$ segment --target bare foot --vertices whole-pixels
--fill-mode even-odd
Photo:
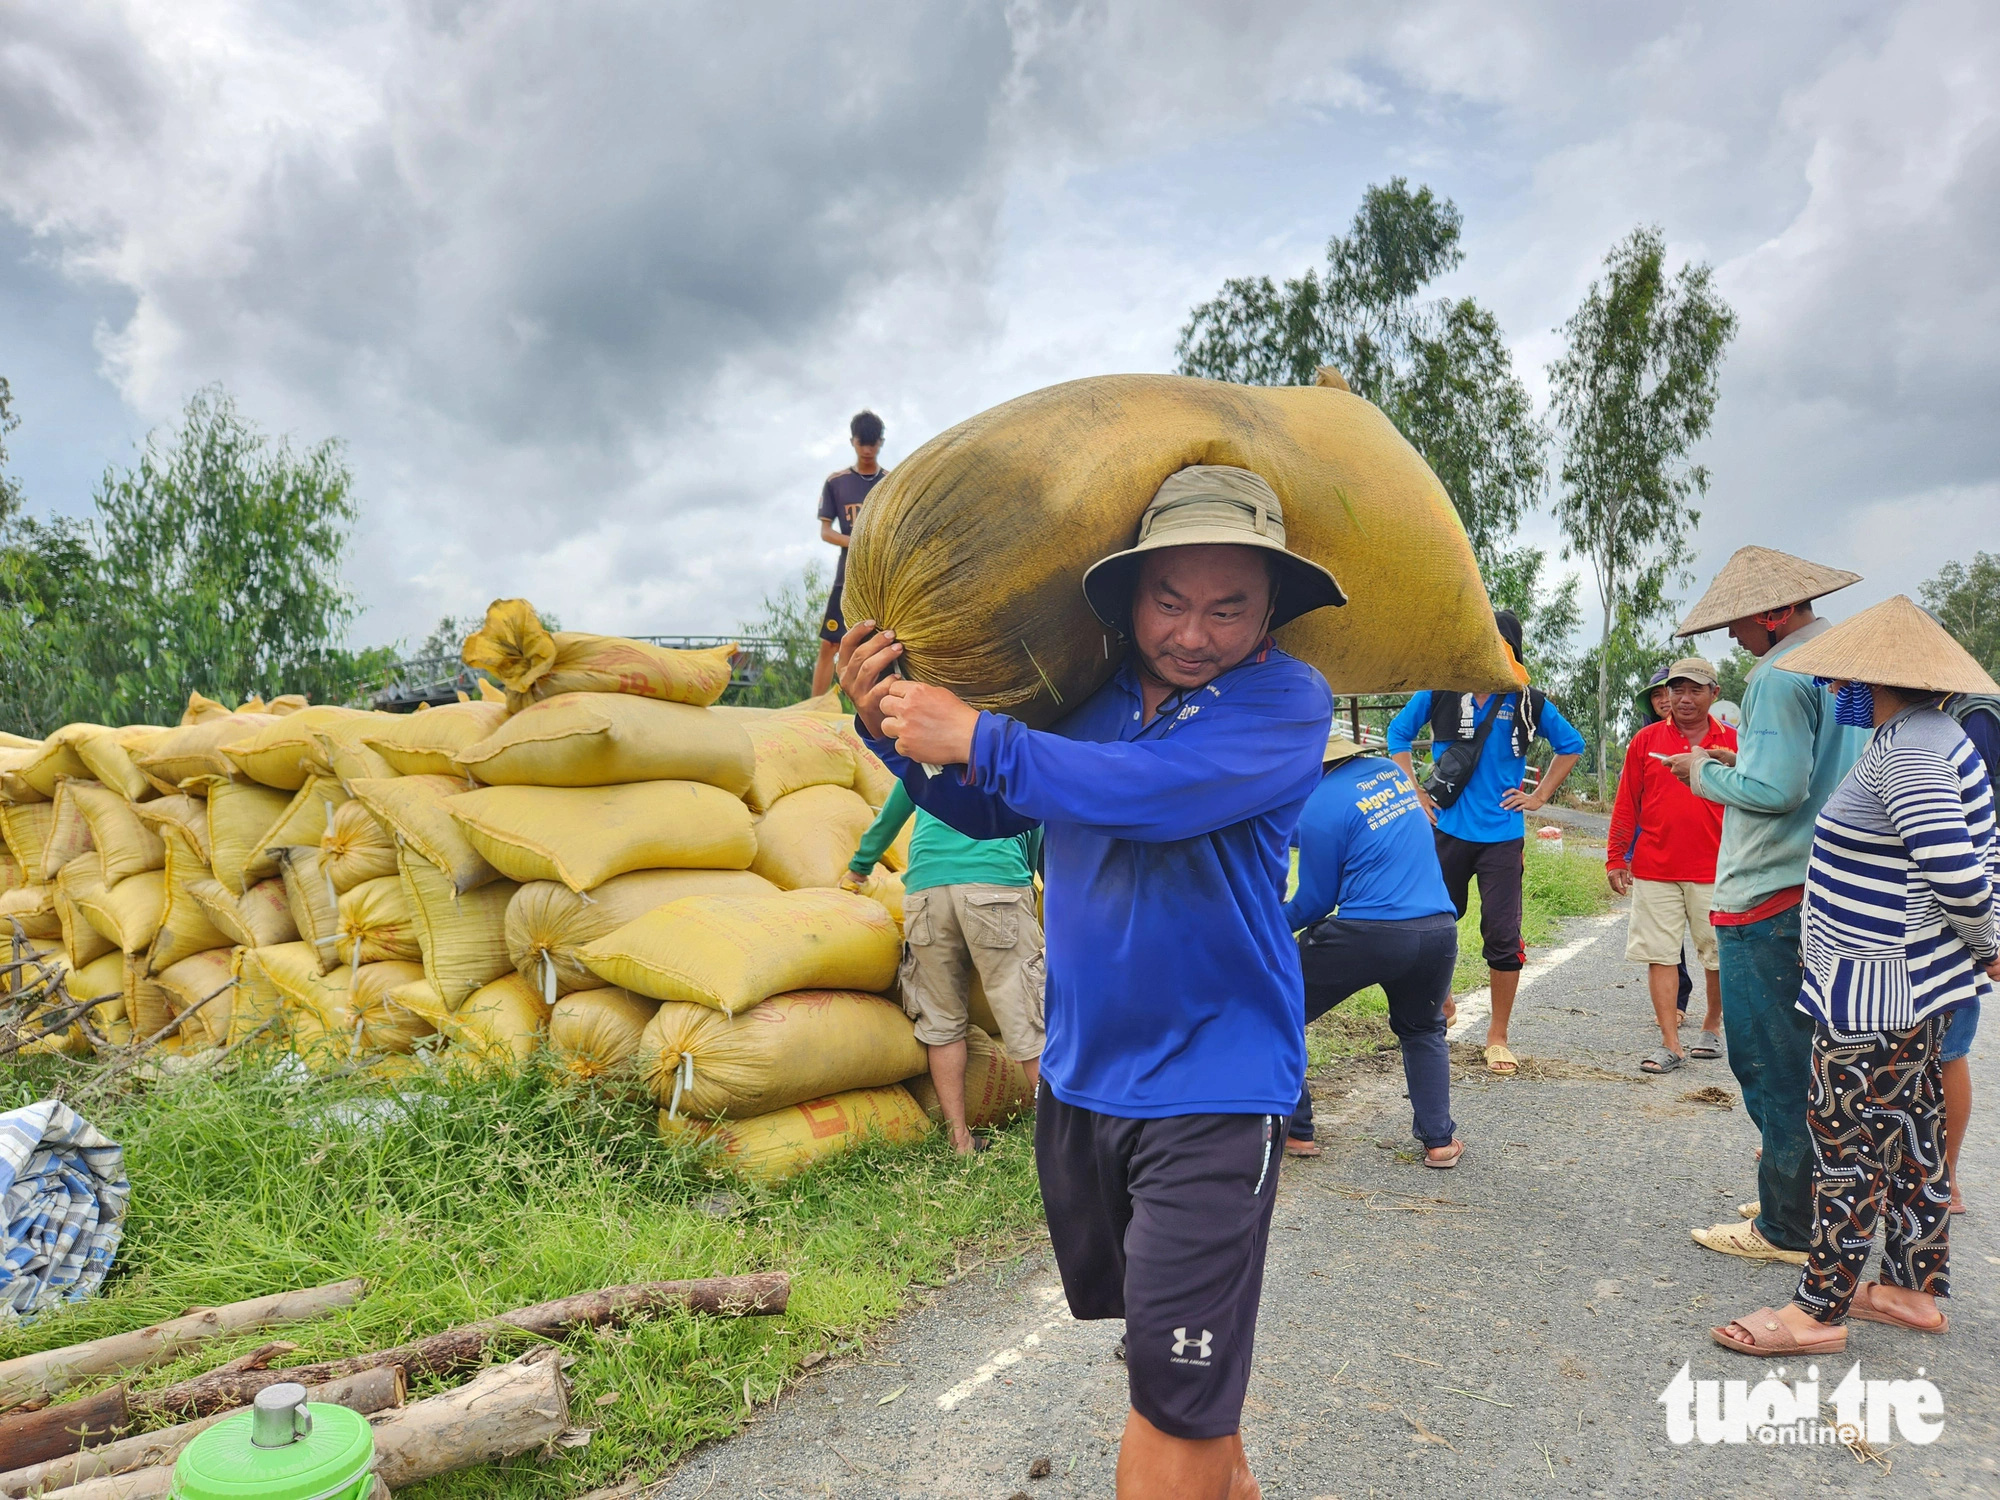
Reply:
[[[1936,1329],[1944,1325],[1944,1315],[1938,1307],[1935,1296],[1879,1282],[1867,1282],[1856,1289],[1855,1301],[1877,1312],[1892,1316],[1908,1327],[1921,1329]]]
[[[1462,1142],[1455,1140],[1443,1147],[1426,1149],[1426,1158],[1430,1163],[1440,1166],[1455,1161],[1463,1155],[1465,1148]]]
[[[1305,1140],[1288,1136],[1285,1142],[1285,1152],[1287,1156],[1308,1158],[1322,1156],[1322,1150],[1314,1140]]]
[[[961,1125],[951,1126],[951,1134],[953,1149],[957,1154],[970,1155],[975,1153],[976,1145],[970,1129]]]
[[[1967,1212],[1964,1198],[1958,1185],[1954,1183],[1951,1194],[1949,1205],[1949,1213],[1963,1215]]]

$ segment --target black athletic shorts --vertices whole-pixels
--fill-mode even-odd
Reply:
[[[838,646],[846,630],[842,609],[843,582],[836,582],[830,591],[819,636],[822,641]]]
[[[1266,1251],[1282,1150],[1283,1116],[1210,1114],[1143,1120],[1110,1116],[1064,1104],[1044,1086],[1037,1105],[1036,1146],[1038,1173],[1053,1246],[1070,1309],[1077,1319],[1125,1318],[1130,1405],[1162,1432],[1185,1439],[1207,1439],[1237,1433],[1248,1380]]]
[[[1491,843],[1461,840],[1440,830],[1434,830],[1434,841],[1447,891],[1461,920],[1468,909],[1471,882],[1477,877],[1481,906],[1480,922],[1483,956],[1490,971],[1518,971],[1524,967],[1525,951],[1522,938],[1524,859],[1525,842],[1523,838]]]

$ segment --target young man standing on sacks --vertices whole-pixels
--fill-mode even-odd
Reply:
[[[1131,654],[1111,680],[1048,732],[972,708],[946,690],[885,676],[903,648],[862,621],[843,643],[841,679],[873,744],[921,805],[970,836],[992,838],[1044,824],[1048,961],[1047,1032],[1036,1132],[1037,1165],[1055,1252],[1072,1312],[1081,1319],[1124,1318],[1131,1405],[1117,1469],[1119,1496],[1244,1500],[1259,1493],[1238,1436],[1284,1130],[1304,1077],[1302,974],[1283,908],[1290,834],[1318,777],[1334,705],[1323,677],[1276,647],[1268,632],[1310,610],[1345,601],[1327,571],[1287,551],[1281,502],[1265,481],[1245,469],[1197,465],[1169,477],[1146,510],[1136,547],[1098,561],[1082,580],[1092,611],[1130,640]]]
[[[856,520],[871,489],[888,474],[877,462],[885,432],[883,420],[871,410],[862,410],[850,420],[850,441],[855,454],[855,465],[827,476],[817,509],[822,541],[840,549],[835,578],[826,605],[820,636],[820,646],[810,695],[816,698],[827,691],[833,678],[836,649],[845,630],[842,602],[847,554]]]
[[[916,1023],[915,1036],[928,1049],[931,1078],[956,1151],[963,1155],[986,1149],[987,1137],[973,1135],[965,1117],[969,988],[976,971],[1009,1058],[1023,1066],[1031,1092],[1037,1081],[1044,1036],[1044,948],[1031,885],[1042,842],[1040,827],[1002,839],[972,840],[916,806],[899,781],[866,833],[839,884],[857,892],[914,812],[917,821],[904,878],[904,957],[899,979],[904,1008]]]
[[[1712,1250],[1753,1260],[1805,1264],[1814,1220],[1809,1106],[1814,1019],[1797,1007],[1803,981],[1800,908],[1818,813],[1868,744],[1868,731],[1837,724],[1832,698],[1806,677],[1774,668],[1785,655],[1831,627],[1811,609],[1811,601],[1859,581],[1859,576],[1757,546],[1734,553],[1676,631],[1683,639],[1726,626],[1731,637],[1759,660],[1746,682],[1736,764],[1727,766],[1698,746],[1673,757],[1671,768],[1697,795],[1725,806],[1711,914],[1716,931],[1728,1060],[1761,1139],[1757,1200],[1742,1211],[1755,1216],[1691,1230],[1696,1242]]]
[[[1526,953],[1521,935],[1525,849],[1524,813],[1538,811],[1554,794],[1585,751],[1584,739],[1538,690],[1495,695],[1421,691],[1394,717],[1387,731],[1388,746],[1435,826],[1435,850],[1459,918],[1468,910],[1472,881],[1478,879],[1483,954],[1489,970],[1490,1014],[1484,1054],[1489,1071],[1504,1076],[1517,1072],[1518,1060],[1508,1044],[1511,1014]],[[1522,791],[1527,750],[1537,736],[1546,739],[1556,754],[1533,794]],[[1430,788],[1417,781],[1411,749],[1425,724],[1431,728],[1434,764]],[[1524,673],[1523,627],[1512,611],[1495,611],[1495,624]],[[1447,795],[1452,799],[1441,805],[1431,794]]]
[[[1647,964],[1648,990],[1664,1044],[1641,1061],[1641,1071],[1657,1074],[1675,1071],[1684,1061],[1677,1033],[1681,1017],[1677,994],[1684,943],[1690,933],[1706,980],[1707,1002],[1699,1040],[1689,1053],[1699,1059],[1721,1056],[1722,1009],[1716,944],[1710,914],[1724,809],[1694,794],[1670,771],[1670,759],[1694,746],[1732,762],[1737,741],[1733,731],[1712,718],[1709,711],[1718,696],[1718,676],[1710,662],[1689,656],[1666,668],[1668,716],[1637,731],[1627,748],[1607,838],[1607,879],[1615,893],[1631,896],[1626,958]]]

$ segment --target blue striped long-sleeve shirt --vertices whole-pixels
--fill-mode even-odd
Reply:
[[[1819,814],[1806,880],[1802,933],[1804,976],[1799,1007],[1840,1031],[1904,1030],[1939,1012],[1988,996],[1994,987],[1983,972],[2000,950],[1995,890],[2000,874],[1993,788],[1981,759],[1955,720],[1934,709],[1917,707],[1884,723]]]

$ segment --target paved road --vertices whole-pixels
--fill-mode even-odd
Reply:
[[[1713,1347],[1708,1326],[1789,1295],[1796,1272],[1722,1259],[1693,1245],[1687,1229],[1727,1217],[1754,1190],[1753,1131],[1741,1110],[1688,1099],[1705,1086],[1736,1092],[1725,1063],[1695,1064],[1663,1080],[1636,1074],[1649,1029],[1642,974],[1622,959],[1622,925],[1572,923],[1581,950],[1523,992],[1514,1033],[1523,1076],[1492,1080],[1467,1046],[1454,1095],[1468,1155],[1454,1174],[1420,1169],[1398,1072],[1360,1066],[1323,1080],[1326,1157],[1284,1168],[1244,1435],[1268,1497],[1522,1494],[1564,1496],[2000,1495],[2000,1073],[1991,1039],[1974,1061],[1986,1113],[1976,1115],[1962,1170],[1974,1212],[1954,1227],[1952,1334],[1941,1340],[1855,1323],[1847,1355],[1820,1372],[1828,1394],[1858,1357],[1866,1379],[1932,1378],[1946,1403],[1942,1438],[1926,1447],[1895,1439],[1867,1464],[1842,1447],[1672,1446],[1656,1399],[1685,1363],[1694,1379],[1760,1379],[1765,1367]],[[1123,1368],[1112,1356],[1122,1325],[1068,1320],[1044,1246],[1006,1267],[960,1281],[891,1326],[861,1361],[811,1374],[737,1438],[697,1452],[659,1493],[680,1497],[1108,1496],[1126,1407]]]

